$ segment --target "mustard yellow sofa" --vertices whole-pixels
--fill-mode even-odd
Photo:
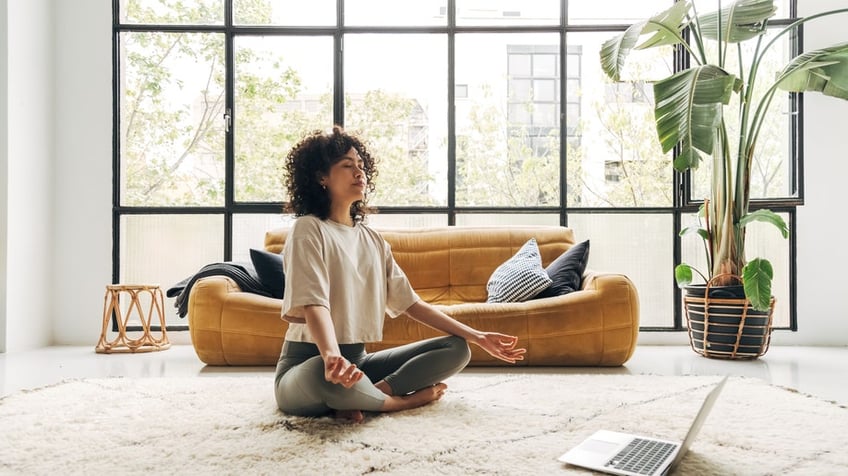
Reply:
[[[584,273],[581,289],[565,295],[514,303],[486,303],[488,279],[496,268],[518,251],[527,240],[536,237],[545,267],[575,243],[573,231],[565,227],[543,226],[518,226],[514,227],[450,227],[403,229],[377,229],[391,246],[394,256],[420,297],[453,317],[478,329],[516,335],[527,352],[525,359],[517,364],[524,366],[619,366],[626,362],[635,350],[639,326],[639,304],[637,290],[625,275],[588,270]],[[189,293],[188,318],[192,343],[200,360],[210,365],[273,365],[277,362],[287,325],[280,317],[282,300],[241,291],[234,281],[225,276],[210,276],[198,280]],[[405,316],[385,319],[383,342],[367,344],[372,351],[439,335],[436,331]],[[279,229],[265,233],[266,251],[280,253],[289,230]],[[471,366],[509,365],[493,358],[473,344]]]

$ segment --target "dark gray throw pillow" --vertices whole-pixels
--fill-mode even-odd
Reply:
[[[250,249],[250,257],[261,284],[274,298],[281,299],[283,298],[285,279],[282,260],[282,255],[269,252],[264,250],[254,249]]]
[[[582,277],[587,265],[589,257],[590,244],[589,239],[573,246],[567,250],[552,262],[544,269],[553,282],[550,286],[539,293],[532,299],[537,299],[562,295],[581,289]]]

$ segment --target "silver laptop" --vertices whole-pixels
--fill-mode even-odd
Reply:
[[[603,430],[598,431],[578,445],[558,458],[561,462],[602,472],[621,475],[666,475],[681,461],[697,435],[720,393],[727,379],[725,376],[707,395],[685,438],[682,442],[667,441],[638,435],[621,433]]]

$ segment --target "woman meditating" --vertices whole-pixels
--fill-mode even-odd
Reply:
[[[420,299],[395,261],[388,243],[365,223],[368,194],[372,192],[377,171],[375,162],[363,142],[336,125],[330,132],[316,131],[300,141],[287,155],[286,166],[290,210],[297,218],[287,238],[283,252],[285,283],[282,316],[289,324],[275,374],[275,396],[279,408],[286,413],[303,416],[318,416],[334,413],[337,417],[359,422],[363,420],[363,412],[392,412],[421,406],[441,398],[447,387],[442,381],[462,370],[470,360],[469,343],[477,345],[496,358],[512,363],[523,358],[526,349],[516,348],[517,337],[477,330],[455,320]],[[447,335],[372,353],[366,353],[365,343],[381,341],[384,317],[387,313],[392,319],[404,314]]]

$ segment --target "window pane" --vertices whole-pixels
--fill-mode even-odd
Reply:
[[[196,25],[222,25],[224,21],[224,0],[194,0],[190,2],[175,2],[171,0],[126,0],[119,3],[120,22],[131,24],[173,24]]]
[[[345,24],[349,26],[424,26],[447,25],[447,16],[446,11],[447,0],[418,0],[414,2],[405,2],[394,0],[345,0]]]
[[[792,172],[793,166],[791,118],[798,111],[790,111],[790,95],[779,90],[775,95],[765,116],[757,142],[751,173],[751,198],[780,198],[797,196],[796,180]],[[788,35],[784,35],[766,54],[765,58],[760,64],[757,76],[759,80],[753,93],[751,115],[756,110],[763,96],[776,76],[791,59],[791,47]],[[701,200],[709,195],[709,183],[712,167],[711,159],[701,161],[702,166],[693,172],[692,200]],[[730,139],[730,150],[736,152],[738,142],[738,95],[734,95],[729,106],[725,106],[724,116]],[[727,55],[726,70],[739,76],[738,55]],[[742,54],[747,63],[753,55],[757,42],[751,41],[742,44]],[[707,49],[715,54],[715,42],[706,42]],[[771,38],[776,30],[772,31],[762,39],[764,44]],[[745,72],[743,77],[747,78],[749,65],[744,64]]]
[[[577,242],[590,239],[590,256],[587,268],[601,272],[621,273],[629,277],[638,291],[640,306],[640,327],[673,327],[674,275],[674,266],[672,254],[674,236],[672,215],[638,214],[581,214],[571,213],[568,218],[568,226],[574,230]]]
[[[233,216],[232,261],[239,261],[250,262],[250,249],[265,250],[264,241],[266,232],[277,229],[291,226],[294,218],[292,215],[284,214],[239,214]]]
[[[307,2],[293,2],[271,1],[259,2],[248,0],[233,0],[234,23],[238,25],[270,25],[293,26],[336,26],[336,0],[311,0]]]
[[[510,100],[519,103],[525,103],[531,100],[532,80],[526,79],[512,79],[510,82]]]
[[[660,78],[671,72],[672,51],[664,47],[632,53],[625,69],[625,83],[614,84],[602,73],[597,53],[602,43],[616,34],[606,33],[571,33],[567,38],[569,51],[580,51],[579,66],[568,70],[570,78],[576,69],[581,73],[579,103],[567,107],[567,129],[580,136],[579,145],[569,150],[567,180],[569,184],[568,205],[574,207],[638,207],[671,206],[673,197],[673,171],[669,155],[661,152],[654,125],[653,92],[647,80]],[[620,163],[616,180],[609,180],[606,171],[607,163]]]
[[[120,282],[126,284],[159,284],[164,292],[173,285],[195,274],[199,269],[208,264],[223,261],[223,217],[219,215],[123,215],[120,220]],[[180,319],[174,307],[175,298],[165,298],[166,325],[187,325],[187,320]]]
[[[444,205],[447,200],[447,49],[446,36],[442,35],[347,35],[345,41],[345,101],[346,105],[345,125],[348,130],[359,131],[370,145],[369,149],[380,161],[375,193],[370,203],[377,206]]]
[[[746,256],[749,260],[758,257],[766,259],[771,262],[774,272],[772,284],[772,293],[775,298],[775,307],[773,315],[773,326],[778,327],[788,327],[790,323],[790,312],[792,305],[790,301],[790,242],[782,237],[778,230],[771,224],[759,222],[752,222],[746,228]],[[692,265],[707,277],[709,272],[706,263],[706,253],[703,240],[693,234],[688,234],[681,238],[682,261]],[[696,213],[682,216],[682,227],[703,227],[704,223],[699,223]],[[703,284],[703,280],[695,273],[694,284]],[[789,215],[785,213],[778,214],[789,224]]]
[[[468,99],[456,107],[456,148],[456,203],[460,206],[534,206],[559,205],[559,104],[549,87],[558,80],[555,76],[528,76],[537,60],[558,62],[559,38],[558,34],[456,34],[456,81],[469,85]],[[531,67],[526,69],[521,61],[509,61],[513,56],[530,57]],[[534,81],[548,85],[539,92],[525,90]],[[517,72],[510,69],[512,64],[518,65]]]
[[[671,7],[673,0],[606,0],[602,2],[580,1],[568,1],[568,25],[629,25],[648,18]],[[789,8],[790,0],[775,0],[777,11],[773,19],[787,18],[789,14]],[[717,10],[717,2],[714,0],[696,0],[695,4],[700,14]],[[724,7],[732,2],[722,2]]]
[[[540,77],[557,77],[558,73],[559,59],[558,55],[549,54],[547,55],[533,55],[533,75]]]
[[[627,25],[641,21],[672,6],[673,0],[606,0],[602,1],[569,1],[568,6],[568,25],[606,25],[610,24]]]
[[[517,53],[508,55],[508,66],[509,70],[513,75],[522,76],[532,76],[532,54],[521,54]]]
[[[786,19],[789,15],[790,0],[774,0],[774,4],[777,10],[775,14],[770,20]],[[718,6],[716,0],[695,0],[694,2],[695,6],[700,14],[717,11]],[[722,2],[722,8],[724,8],[732,2]]]
[[[556,101],[557,86],[558,82],[554,80],[533,80],[533,100],[536,101],[552,102]]]
[[[121,204],[129,206],[163,206],[224,205],[224,155],[225,151],[224,108],[224,38],[221,34],[200,33],[127,32],[120,36],[120,78]]]
[[[499,226],[532,225],[559,226],[560,219],[558,214],[522,214],[514,213],[510,214],[506,213],[490,214],[467,213],[456,215],[456,226]]]
[[[235,164],[235,198],[241,202],[281,202],[286,200],[282,170],[285,158],[290,148],[309,131],[328,128],[332,125],[333,57],[333,41],[331,37],[236,37],[235,42],[235,101],[234,124]]]
[[[479,25],[510,26],[541,25],[556,25],[560,23],[560,2],[548,0],[503,0],[495,3],[490,0],[456,0],[456,22],[458,26]]]

